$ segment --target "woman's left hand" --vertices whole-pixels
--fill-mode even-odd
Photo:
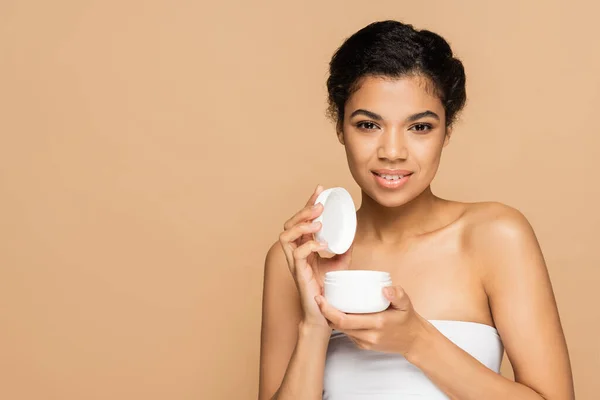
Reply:
[[[388,309],[379,313],[367,314],[346,314],[336,309],[328,303],[323,296],[316,296],[315,298],[324,317],[328,320],[331,327],[346,334],[358,347],[363,349],[383,352],[398,353],[405,356],[413,349],[416,342],[421,339],[426,329],[427,321],[415,311],[408,296],[402,288],[397,286],[383,288],[383,293],[391,303]]]

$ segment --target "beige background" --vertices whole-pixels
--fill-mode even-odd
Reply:
[[[262,267],[267,248],[275,241],[285,219],[301,206],[316,184],[344,186],[359,198],[331,124],[324,118],[326,69],[329,58],[345,37],[374,20],[399,19],[445,35],[467,68],[469,102],[445,156],[433,190],[443,196],[464,201],[499,200],[521,209],[534,225],[547,259],[569,345],[579,399],[596,399],[600,390],[600,289],[600,257],[598,253],[600,141],[597,119],[600,101],[599,7],[592,1],[506,1],[497,3],[474,1],[316,1],[226,2],[170,1],[46,1],[2,0],[0,10],[0,399],[254,399],[257,392]]]

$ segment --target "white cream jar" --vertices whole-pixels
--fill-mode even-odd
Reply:
[[[335,308],[346,313],[374,313],[382,311],[389,307],[390,301],[383,295],[383,288],[392,285],[390,274],[388,272],[368,270],[341,270],[326,273],[324,281],[324,296],[328,302]]]

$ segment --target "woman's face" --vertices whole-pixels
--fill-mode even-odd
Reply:
[[[395,207],[405,204],[418,196],[429,186],[437,171],[443,147],[447,144],[450,134],[446,129],[445,112],[440,100],[430,89],[430,82],[425,78],[417,76],[409,76],[396,79],[376,77],[367,77],[362,80],[360,87],[346,102],[342,130],[337,136],[345,147],[351,174],[364,192],[380,204],[387,207]]]

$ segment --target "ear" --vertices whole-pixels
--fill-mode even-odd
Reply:
[[[448,144],[450,140],[452,133],[452,127],[447,127],[446,130],[446,132],[444,140],[443,147],[446,147]]]
[[[336,127],[336,132],[339,142],[343,145],[345,145],[343,129],[343,123],[338,123]]]

